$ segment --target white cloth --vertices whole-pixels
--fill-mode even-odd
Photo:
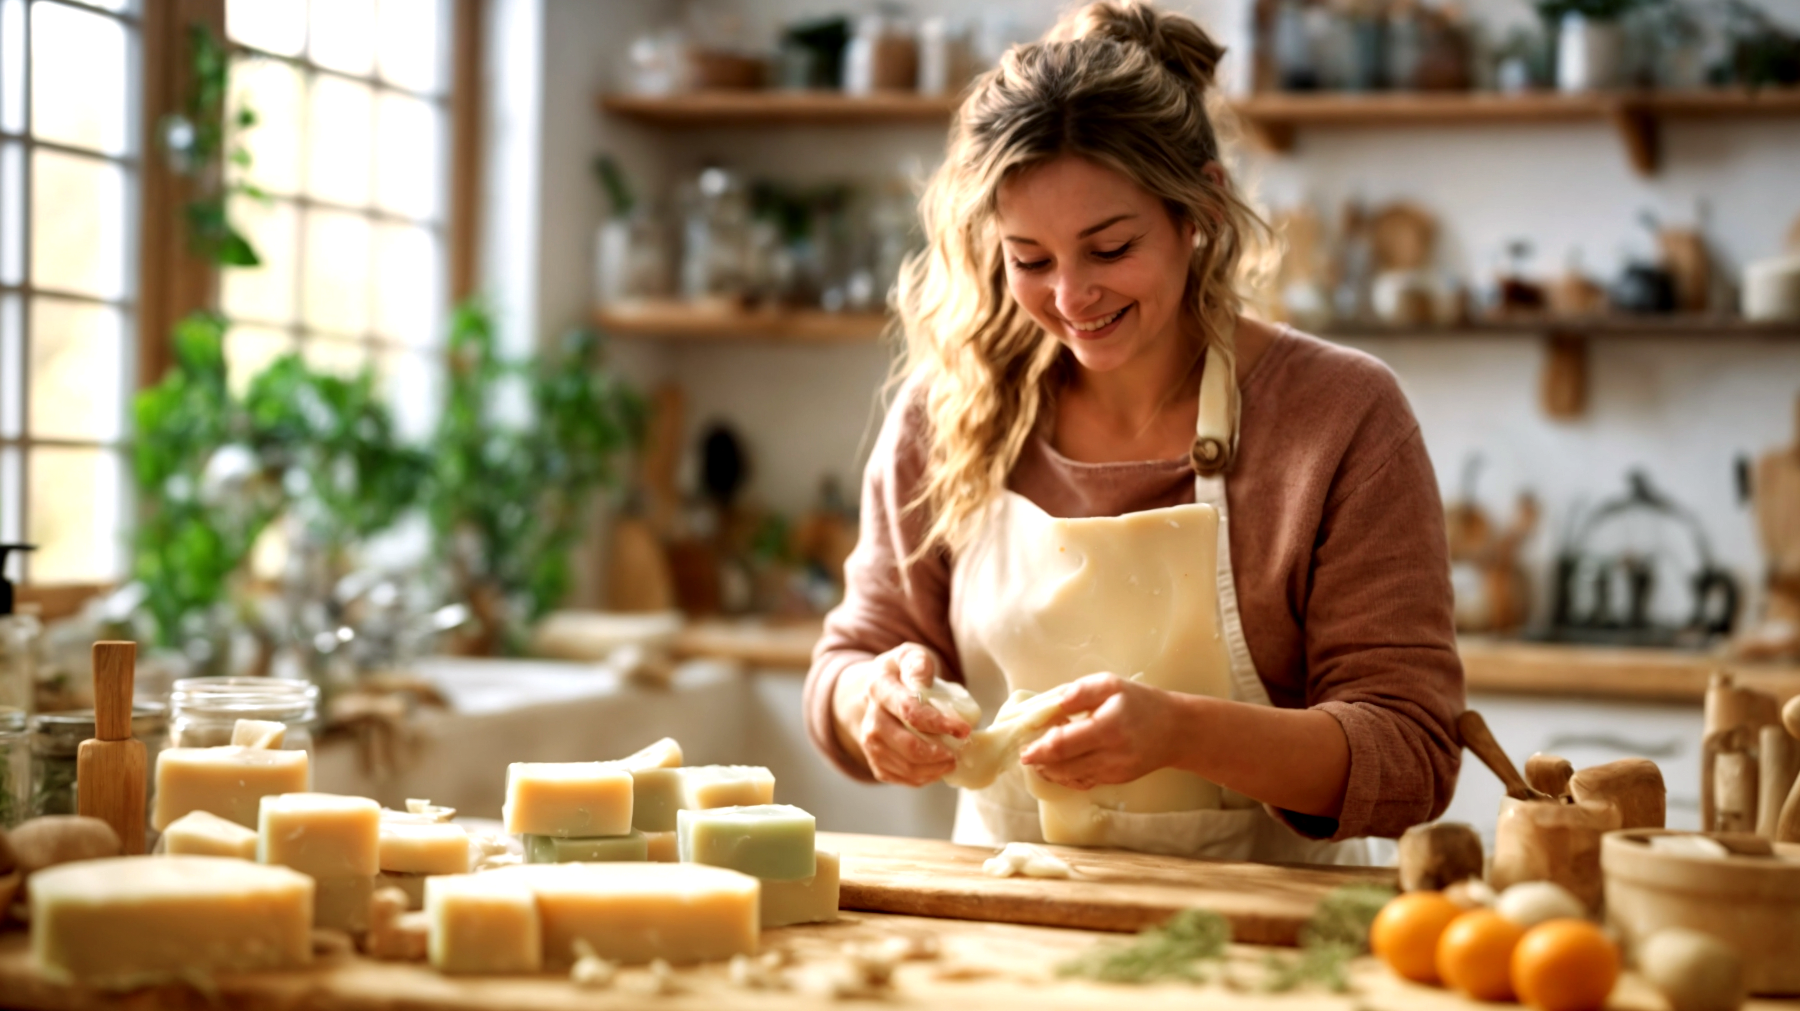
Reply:
[[[1092,673],[1109,672],[1171,690],[1270,706],[1242,629],[1231,565],[1224,479],[1196,477],[1196,503],[1112,517],[1057,519],[1016,493],[1006,490],[988,507],[975,537],[953,564],[950,612],[965,682],[986,713],[994,713],[1015,688],[1043,691]],[[1367,850],[1361,839],[1335,843],[1303,838],[1251,800],[1178,770],[1162,769],[1133,783],[1097,788],[1088,794],[1101,811],[1092,844],[1174,855],[1296,863],[1364,863]],[[1044,841],[1039,801],[1028,790],[1024,773],[1015,765],[984,791],[959,791],[954,841],[975,845]]]

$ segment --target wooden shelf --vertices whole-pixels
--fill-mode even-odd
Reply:
[[[908,92],[877,93],[866,96],[850,96],[839,92],[770,90],[748,91],[726,91],[720,90],[661,96],[607,95],[598,101],[603,111],[649,125],[668,128],[733,126],[876,125],[946,122],[960,102],[960,96],[923,96]]]
[[[1732,316],[1679,314],[1657,315],[1617,315],[1580,318],[1534,317],[1478,320],[1445,326],[1433,325],[1407,326],[1376,323],[1335,323],[1321,328],[1321,336],[1337,338],[1404,337],[1442,337],[1448,339],[1504,335],[1639,338],[1731,338],[1800,339],[1800,322],[1755,322]]]
[[[885,314],[868,312],[830,312],[818,309],[741,310],[690,306],[684,303],[659,301],[612,307],[595,312],[594,323],[601,329],[617,336],[679,342],[750,340],[771,343],[822,344],[873,343],[881,338],[889,320]]]

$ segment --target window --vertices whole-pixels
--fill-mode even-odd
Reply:
[[[352,372],[370,363],[387,382],[403,431],[419,435],[430,422],[446,298],[449,96],[447,73],[452,12],[444,0],[230,0],[226,7],[226,31],[236,50],[232,79],[233,101],[254,111],[257,121],[240,139],[251,160],[241,179],[266,195],[233,197],[232,219],[264,259],[261,268],[227,268],[221,280],[222,309],[234,321],[226,353],[234,383],[240,383],[277,355],[298,347],[314,367]]]
[[[82,3],[71,0],[0,0],[0,538],[35,542],[40,550],[17,563],[16,575],[36,583],[90,583],[116,580],[126,569],[126,400],[134,379],[135,258],[140,118],[136,95],[141,40],[135,0]]]

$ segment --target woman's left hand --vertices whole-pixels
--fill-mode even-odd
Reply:
[[[1051,729],[1022,752],[1019,760],[1050,782],[1077,790],[1128,782],[1174,763],[1180,733],[1173,693],[1111,674],[1093,674],[1072,682],[1060,705],[1066,714],[1091,713],[1089,717]]]

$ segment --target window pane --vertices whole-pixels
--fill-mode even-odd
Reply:
[[[440,303],[439,279],[441,268],[435,236],[426,228],[392,225],[378,226],[376,237],[375,332],[384,339],[416,348],[431,347],[437,326],[437,307]]]
[[[31,10],[31,68],[32,132],[43,139],[111,154],[124,154],[127,144],[126,74],[129,65],[125,25],[111,18],[55,4],[36,3]]]
[[[407,89],[434,94],[440,93],[442,86],[444,8],[441,0],[380,0],[378,30],[380,75],[385,81]]]
[[[436,423],[442,395],[444,368],[441,356],[401,350],[396,348],[385,348],[378,353],[376,363],[383,391],[394,414],[397,434],[407,441],[422,441],[429,437]]]
[[[242,396],[248,388],[251,381],[278,357],[295,349],[292,338],[288,332],[261,327],[234,325],[227,333],[225,343],[228,385],[235,395]]]
[[[21,380],[24,374],[23,299],[18,294],[0,295],[0,436],[18,438],[23,435],[24,388]]]
[[[315,198],[347,206],[367,206],[370,197],[373,108],[373,91],[367,85],[322,75],[313,80],[311,109],[308,124],[308,190]]]
[[[21,521],[23,514],[22,481],[23,473],[23,456],[21,450],[11,447],[0,448],[0,539],[14,543],[21,542],[23,535]],[[17,580],[23,562],[16,558],[10,563],[11,571]]]
[[[124,362],[124,314],[115,308],[39,297],[31,306],[31,433],[33,437],[99,441],[115,441],[121,434],[124,388],[121,375]]]
[[[280,200],[265,202],[240,196],[232,198],[230,205],[231,218],[263,259],[261,267],[248,269],[228,269],[221,272],[221,304],[226,315],[235,320],[248,320],[284,324],[293,321],[295,314],[294,286],[298,212],[294,205]]]
[[[115,164],[40,149],[32,152],[32,281],[37,286],[108,298],[123,296],[125,172]]]
[[[0,144],[0,283],[22,284],[25,254],[23,222],[25,217],[24,196],[24,146],[17,143]]]
[[[300,69],[275,59],[241,57],[234,61],[232,73],[233,111],[247,107],[256,113],[257,123],[242,135],[241,142],[251,156],[251,165],[243,179],[271,193],[295,195],[300,189],[301,154],[304,102],[304,83]]]
[[[377,206],[390,212],[418,219],[435,219],[439,216],[441,155],[440,150],[440,115],[437,107],[428,101],[388,91],[379,97],[378,111]]]
[[[350,340],[322,337],[305,340],[302,352],[307,364],[317,370],[347,377],[354,376],[370,363],[367,348],[362,343]]]
[[[368,76],[374,71],[374,37],[375,13],[373,0],[312,0],[310,25],[309,56],[318,65],[350,74]]]
[[[306,271],[304,283],[304,321],[309,328],[349,335],[361,335],[368,330],[370,322],[369,308],[371,227],[367,218],[345,213],[314,210],[307,215],[305,243]]]
[[[33,582],[44,583],[109,581],[117,576],[122,555],[119,524],[122,487],[120,460],[109,450],[37,447],[31,449],[27,460],[29,539],[39,547],[30,562]]]
[[[131,0],[76,0],[76,2],[83,3],[98,8],[123,13],[131,13],[135,8],[135,3]]]
[[[226,11],[227,34],[231,39],[248,47],[284,56],[300,56],[305,44],[307,4],[302,0],[228,0]]]
[[[26,32],[26,0],[0,0],[0,128],[15,134],[24,133],[26,126],[25,108]]]

